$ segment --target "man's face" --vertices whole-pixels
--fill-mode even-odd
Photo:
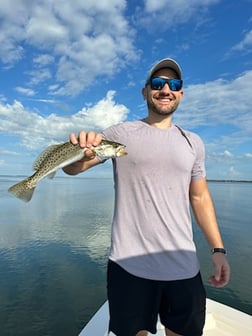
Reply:
[[[147,101],[149,111],[159,115],[171,115],[177,108],[183,95],[183,90],[177,91],[172,91],[169,87],[167,82],[161,90],[153,90],[149,84],[144,88],[142,92],[144,97]],[[171,69],[160,69],[151,77],[159,77],[167,79],[172,79],[177,77],[176,73]]]

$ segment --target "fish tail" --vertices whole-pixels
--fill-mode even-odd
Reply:
[[[33,195],[33,193],[36,187],[36,184],[32,183],[30,178],[26,178],[20,182],[16,184],[15,184],[8,189],[8,193],[9,192],[18,198],[26,202],[29,202],[31,199]]]

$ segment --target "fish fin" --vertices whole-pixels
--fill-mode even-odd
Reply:
[[[41,166],[51,153],[55,151],[57,148],[62,146],[62,144],[55,144],[47,147],[37,158],[33,164],[33,170],[37,171],[38,170],[39,170]]]
[[[48,180],[49,179],[53,179],[55,176],[57,171],[53,171],[53,172],[47,175]]]
[[[8,189],[8,192],[12,194],[18,198],[26,202],[29,202],[31,199],[33,195],[33,193],[36,187],[36,185],[31,185],[30,180],[30,178],[26,178],[28,179],[23,180],[20,182],[16,184],[15,184]]]

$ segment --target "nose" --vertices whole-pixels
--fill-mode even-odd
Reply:
[[[165,83],[165,84],[161,90],[159,91],[165,93],[170,93],[171,91],[169,87],[168,83]]]

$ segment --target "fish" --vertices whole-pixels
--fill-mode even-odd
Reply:
[[[34,174],[15,184],[8,189],[8,192],[25,202],[29,202],[39,181],[44,178],[47,177],[52,179],[55,175],[58,169],[62,168],[83,158],[87,149],[92,150],[95,156],[96,156],[102,161],[112,158],[119,157],[126,155],[125,148],[126,146],[119,143],[107,140],[102,140],[98,146],[86,147],[82,148],[79,144],[72,144],[70,141],[63,143],[51,145],[40,154],[33,165]]]

